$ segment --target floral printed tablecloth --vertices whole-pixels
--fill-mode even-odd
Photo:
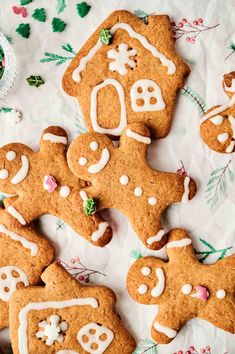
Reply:
[[[96,28],[114,9],[126,9],[134,12],[145,21],[150,13],[170,14],[177,50],[191,67],[192,72],[179,95],[172,128],[168,138],[151,143],[148,157],[151,166],[159,169],[181,173],[188,173],[198,182],[198,195],[186,205],[173,205],[166,214],[164,221],[166,229],[181,227],[188,229],[193,241],[194,246],[203,262],[210,263],[233,253],[235,244],[235,166],[234,155],[224,155],[216,153],[206,147],[200,138],[198,131],[200,118],[207,107],[225,103],[227,99],[221,88],[222,75],[235,69],[235,0],[186,0],[150,0],[146,1],[136,0],[88,0],[91,9],[83,19],[79,16],[75,5],[80,1],[54,0],[49,1],[35,0],[24,6],[25,10],[13,8],[21,5],[19,0],[0,0],[0,29],[12,44],[16,54],[18,67],[18,78],[14,89],[8,97],[0,103],[0,145],[15,141],[26,143],[37,150],[40,135],[43,129],[50,125],[60,125],[68,131],[70,140],[85,130],[83,117],[76,100],[64,94],[61,85],[61,78],[71,59]],[[156,306],[139,305],[130,299],[125,286],[126,275],[132,261],[141,255],[158,254],[164,257],[164,250],[157,252],[151,252],[144,248],[136,236],[125,216],[115,210],[109,210],[103,214],[113,226],[114,236],[112,241],[105,249],[96,248],[76,235],[72,229],[56,218],[49,216],[41,217],[40,227],[55,246],[58,257],[67,269],[82,282],[100,283],[111,287],[116,292],[118,300],[116,309],[125,324],[139,342],[135,354],[211,353],[216,354],[235,354],[235,339],[233,335],[226,333],[199,319],[190,320],[172,343],[166,346],[158,345],[150,340],[150,325],[156,313]],[[53,32],[51,23],[54,16],[67,25],[62,32]],[[38,87],[30,86],[26,80],[30,75],[39,76],[45,83]],[[30,24],[30,35],[26,39],[16,30],[20,24]],[[34,9],[45,8],[44,22],[32,17]],[[7,341],[7,334],[5,330],[0,335],[0,343],[6,345]],[[18,119],[13,109],[22,111],[22,120],[17,123]],[[27,28],[24,29],[25,38],[29,34]]]

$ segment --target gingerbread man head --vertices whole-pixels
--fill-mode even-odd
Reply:
[[[192,198],[196,192],[196,186],[193,180],[188,177],[181,176],[173,173],[167,173],[154,170],[148,165],[147,158],[147,153],[148,147],[151,142],[149,129],[145,126],[141,124],[134,123],[127,126],[124,130],[121,137],[119,146],[117,148],[107,136],[97,133],[88,133],[81,135],[73,141],[68,151],[68,164],[74,174],[78,177],[92,183],[88,188],[83,188],[80,193],[81,199],[86,200],[90,197],[94,197],[97,201],[98,209],[113,208],[117,208],[129,217],[134,229],[146,246],[153,249],[159,249],[165,245],[167,238],[161,224],[161,215],[168,206],[175,202],[185,201]]]
[[[211,265],[204,265],[199,262],[195,255],[191,240],[188,236],[186,231],[179,229],[175,229],[169,233],[169,240],[166,246],[169,261],[165,262],[154,257],[144,257],[136,261],[130,268],[127,278],[127,284],[128,290],[132,298],[138,302],[145,304],[159,305],[158,313],[152,325],[152,337],[159,343],[168,343],[173,339],[184,324],[190,319],[196,317],[206,320],[218,327],[232,333],[235,333],[235,301],[234,297],[235,275],[235,255],[230,256]]]
[[[206,113],[201,122],[200,131],[202,137],[205,143],[212,149],[218,152],[225,153],[230,153],[235,151],[235,72],[228,73],[230,74],[225,74],[223,80],[222,85],[225,92],[230,100],[225,104],[221,106],[215,106],[209,109]]]

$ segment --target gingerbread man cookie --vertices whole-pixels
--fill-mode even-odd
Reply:
[[[14,354],[29,354],[37,352],[39,354],[101,354],[105,353],[114,354],[120,353],[127,354],[132,354],[135,348],[135,342],[129,333],[124,329],[119,318],[114,312],[114,308],[116,301],[116,297],[112,290],[103,286],[85,286],[76,281],[59,263],[54,263],[48,267],[42,275],[42,280],[46,285],[43,287],[30,287],[18,290],[11,299],[10,306],[10,332]]]
[[[72,61],[63,77],[63,88],[69,94],[77,98],[84,114],[88,130],[109,135],[116,137],[120,136],[127,123],[141,123],[147,125],[153,138],[162,138],[168,134],[176,100],[176,94],[179,88],[183,87],[185,78],[190,72],[189,68],[175,52],[174,41],[169,17],[165,15],[149,15],[147,25],[130,12],[120,10],[114,12],[103,22],[80,50]]]
[[[235,300],[234,296],[235,280],[235,254],[211,265],[205,265],[200,263],[196,257],[191,240],[188,236],[186,231],[179,229],[175,229],[169,233],[169,241],[165,247],[170,261],[166,262],[154,257],[144,257],[136,261],[130,268],[127,278],[127,284],[128,290],[132,298],[138,302],[144,304],[159,305],[158,313],[152,325],[152,338],[159,343],[169,343],[177,334],[183,325],[189,320],[196,317],[209,321],[214,325],[228,332],[235,333]]]
[[[89,241],[98,246],[104,246],[110,241],[112,234],[108,223],[103,221],[98,215],[86,216],[83,211],[83,202],[75,195],[79,195],[80,189],[85,186],[84,182],[80,180],[72,174],[67,165],[66,156],[67,136],[65,131],[59,127],[48,127],[42,134],[40,152],[33,152],[28,146],[18,143],[9,144],[4,146],[0,149],[0,190],[6,193],[17,195],[16,196],[5,199],[4,203],[9,214],[14,218],[16,223],[24,225],[39,217],[44,214],[51,214],[60,218],[71,226],[77,232]],[[77,202],[75,206],[73,202],[75,198]]]
[[[225,92],[229,98],[229,100],[226,104],[219,106],[218,105],[213,107],[207,111],[201,122],[200,131],[202,138],[207,145],[212,149],[218,152],[225,153],[231,153],[235,151],[235,71],[224,75],[223,84],[223,88]]]
[[[98,209],[112,208],[116,208],[123,212],[129,219],[134,229],[146,246],[153,249],[159,249],[165,245],[167,238],[161,224],[161,216],[164,210],[171,204],[175,202],[185,201],[192,198],[196,192],[196,186],[193,180],[187,177],[172,173],[161,172],[154,170],[148,165],[147,158],[147,150],[151,141],[149,137],[150,135],[148,128],[144,125],[135,123],[127,126],[124,130],[122,134],[119,147],[115,147],[112,142],[107,136],[96,133],[89,133],[83,134],[76,138],[70,146],[68,153],[68,164],[74,174],[80,178],[90,182],[91,186],[82,189],[80,193],[80,199],[87,200],[87,198],[92,197],[97,201]]]
[[[24,226],[20,225],[20,226],[14,224],[10,215],[0,206],[0,329],[8,327],[8,306],[11,296],[18,288],[23,286],[34,285],[40,282],[40,276],[45,267],[49,265],[54,260],[54,250],[51,244],[41,235],[36,231],[33,225]]]

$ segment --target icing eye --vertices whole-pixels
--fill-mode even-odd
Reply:
[[[4,180],[4,179],[8,178],[9,174],[8,170],[4,169],[3,169],[1,170],[0,171],[0,179]]]
[[[217,140],[221,143],[225,143],[229,138],[229,134],[227,133],[221,133],[223,134],[219,134],[217,137]]]
[[[222,124],[224,119],[223,116],[219,115],[218,115],[214,117],[209,120],[215,125],[221,125]]]
[[[96,151],[98,148],[98,143],[96,141],[92,141],[90,144],[90,148],[92,151]]]
[[[157,198],[155,197],[149,197],[148,199],[148,203],[151,205],[156,205],[157,203]]]
[[[6,155],[7,160],[10,161],[14,160],[16,158],[16,154],[15,151],[8,151]]]
[[[79,164],[82,166],[85,166],[87,163],[87,158],[83,157],[82,156],[79,160]]]

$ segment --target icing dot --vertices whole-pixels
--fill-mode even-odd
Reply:
[[[59,192],[61,197],[65,198],[69,196],[70,192],[70,188],[67,186],[63,186],[61,187]]]
[[[219,115],[216,116],[210,119],[211,122],[216,125],[221,125],[222,124],[224,119],[223,116]]]
[[[119,180],[120,184],[125,185],[127,185],[129,181],[129,177],[125,175],[122,175]]]
[[[143,275],[148,276],[151,272],[151,268],[149,267],[142,267],[141,272]]]
[[[8,170],[4,169],[0,170],[0,179],[6,179],[9,175],[9,174]]]
[[[13,151],[8,151],[6,155],[7,160],[10,161],[14,160],[16,156],[16,153]]]
[[[192,289],[192,285],[190,284],[186,284],[182,286],[181,290],[183,294],[187,295],[191,293]]]
[[[154,197],[149,197],[148,199],[148,203],[151,205],[156,205],[157,201],[158,200]]]
[[[134,194],[136,197],[140,197],[143,193],[143,191],[141,187],[136,187],[134,190]]]
[[[229,134],[227,133],[222,133],[224,134],[220,134],[217,136],[217,140],[221,143],[222,143],[226,142],[229,138]]]
[[[92,141],[90,144],[90,148],[92,151],[96,151],[98,148],[98,143],[96,141]]]
[[[79,164],[82,166],[85,166],[87,163],[87,159],[85,157],[81,157],[79,160]]]
[[[225,298],[226,294],[226,291],[223,289],[221,289],[216,292],[216,296],[218,299],[222,299]]]
[[[146,293],[148,290],[148,286],[145,284],[141,284],[138,289],[138,293],[142,295]]]

